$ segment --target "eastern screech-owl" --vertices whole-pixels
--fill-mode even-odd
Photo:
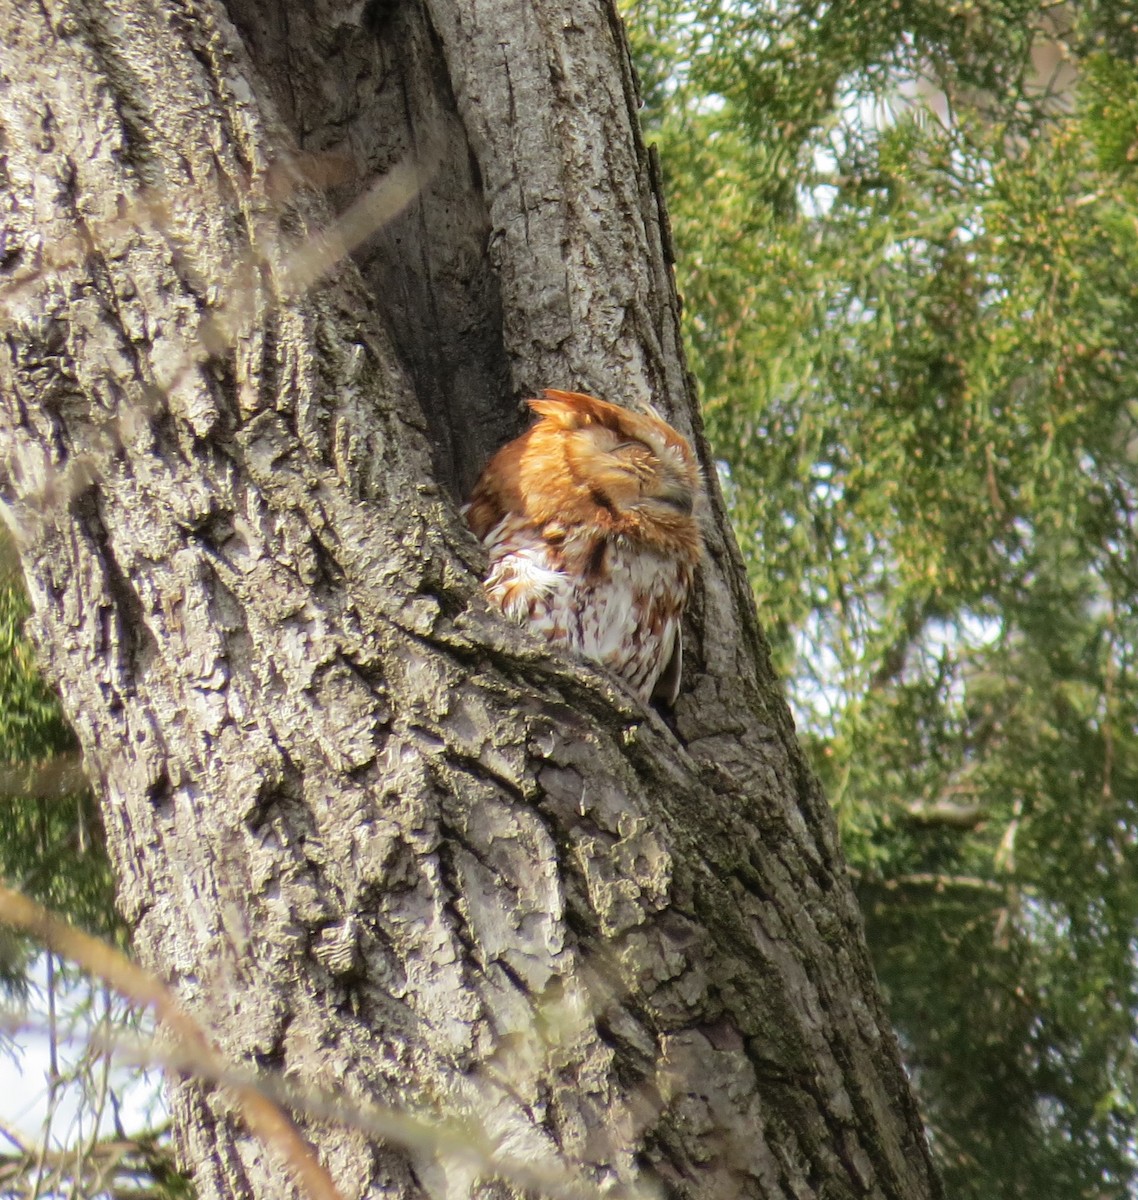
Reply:
[[[655,414],[634,412],[587,395],[549,389],[529,403],[539,422],[497,452],[485,469],[465,510],[470,527],[489,552],[490,568],[485,585],[489,597],[508,616],[614,671],[646,702],[656,695],[673,704],[679,688],[682,657],[680,621],[702,550],[698,513],[703,501],[702,478],[690,444]]]

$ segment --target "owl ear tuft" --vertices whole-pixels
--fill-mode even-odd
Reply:
[[[530,399],[526,401],[532,411],[566,430],[578,429],[597,424],[611,427],[623,411],[619,407],[586,394],[544,388],[542,399]]]

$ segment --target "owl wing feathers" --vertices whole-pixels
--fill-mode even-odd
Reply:
[[[660,659],[667,655],[666,663],[654,685],[652,698],[661,700],[668,708],[673,707],[678,697],[682,678],[683,656],[683,642],[678,615],[669,622],[664,636],[661,640],[661,650]],[[670,653],[667,648],[670,641],[671,645]]]

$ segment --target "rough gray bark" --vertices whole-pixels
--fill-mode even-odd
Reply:
[[[556,656],[487,612],[477,590],[480,563],[455,506],[492,449],[520,426],[519,396],[547,384],[654,402],[702,442],[684,371],[659,191],[636,127],[634,83],[619,21],[608,0],[433,0],[354,4],[326,0],[54,0],[28,7],[0,3],[4,350],[0,371],[2,492],[35,603],[35,630],[100,790],[126,912],[142,959],[169,980],[234,1059],[348,1096],[469,1117],[514,1156],[562,1164],[604,1188],[647,1183],[687,1197],[924,1197],[938,1194],[919,1123],[877,995],[829,813],[803,761],[764,650],[742,568],[718,496],[673,729],[591,669]],[[372,1143],[360,1132],[310,1121],[306,1127],[347,1196],[515,1195],[512,1185],[474,1180],[461,1160]],[[183,1083],[173,1096],[183,1152],[204,1197],[290,1195],[290,1188],[209,1091]],[[288,255],[408,153],[425,166],[423,191],[348,261],[298,294]],[[335,180],[326,195],[285,164],[302,151]]]

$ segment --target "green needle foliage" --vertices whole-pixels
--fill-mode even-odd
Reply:
[[[808,745],[833,801],[863,904],[876,963],[953,1197],[1125,1197],[1134,1186],[1138,891],[1138,698],[1135,693],[1138,569],[1133,531],[1138,489],[1138,13],[1123,3],[871,0],[829,4],[751,0],[626,0],[643,87],[645,123],[665,162],[689,352],[763,617]]]
[[[23,629],[30,611],[13,550],[6,539],[0,541],[0,879],[87,929],[125,947],[129,936],[115,913],[113,881],[94,798],[82,779],[74,735],[65,721],[57,699],[41,678]],[[0,985],[13,1015],[23,1007],[28,1026],[45,1032],[52,1048],[46,1099],[47,1113],[70,1112],[67,1122],[45,1121],[43,1153],[9,1154],[5,1177],[12,1186],[6,1194],[110,1195],[122,1178],[141,1195],[182,1197],[190,1194],[186,1180],[175,1171],[167,1131],[146,1131],[132,1138],[119,1127],[117,1095],[122,1081],[111,1074],[109,1051],[93,1045],[84,1049],[68,1039],[68,1031],[97,1030],[102,1037],[115,1037],[115,1021],[122,1033],[136,1037],[140,1019],[66,963],[45,960],[40,947],[0,926]],[[23,1060],[25,1092],[15,1092],[2,1116],[26,1139],[22,1114],[39,1092],[39,1053]],[[0,1050],[18,1049],[25,1041],[22,1029],[0,1038]],[[105,1142],[89,1135],[97,1126]]]
[[[55,697],[42,680],[22,628],[30,612],[14,555],[6,542],[0,548],[0,878],[102,936],[123,937],[114,909],[113,884],[97,813],[90,790],[82,783],[75,740]],[[21,990],[28,961],[37,949],[0,931],[0,980]]]

